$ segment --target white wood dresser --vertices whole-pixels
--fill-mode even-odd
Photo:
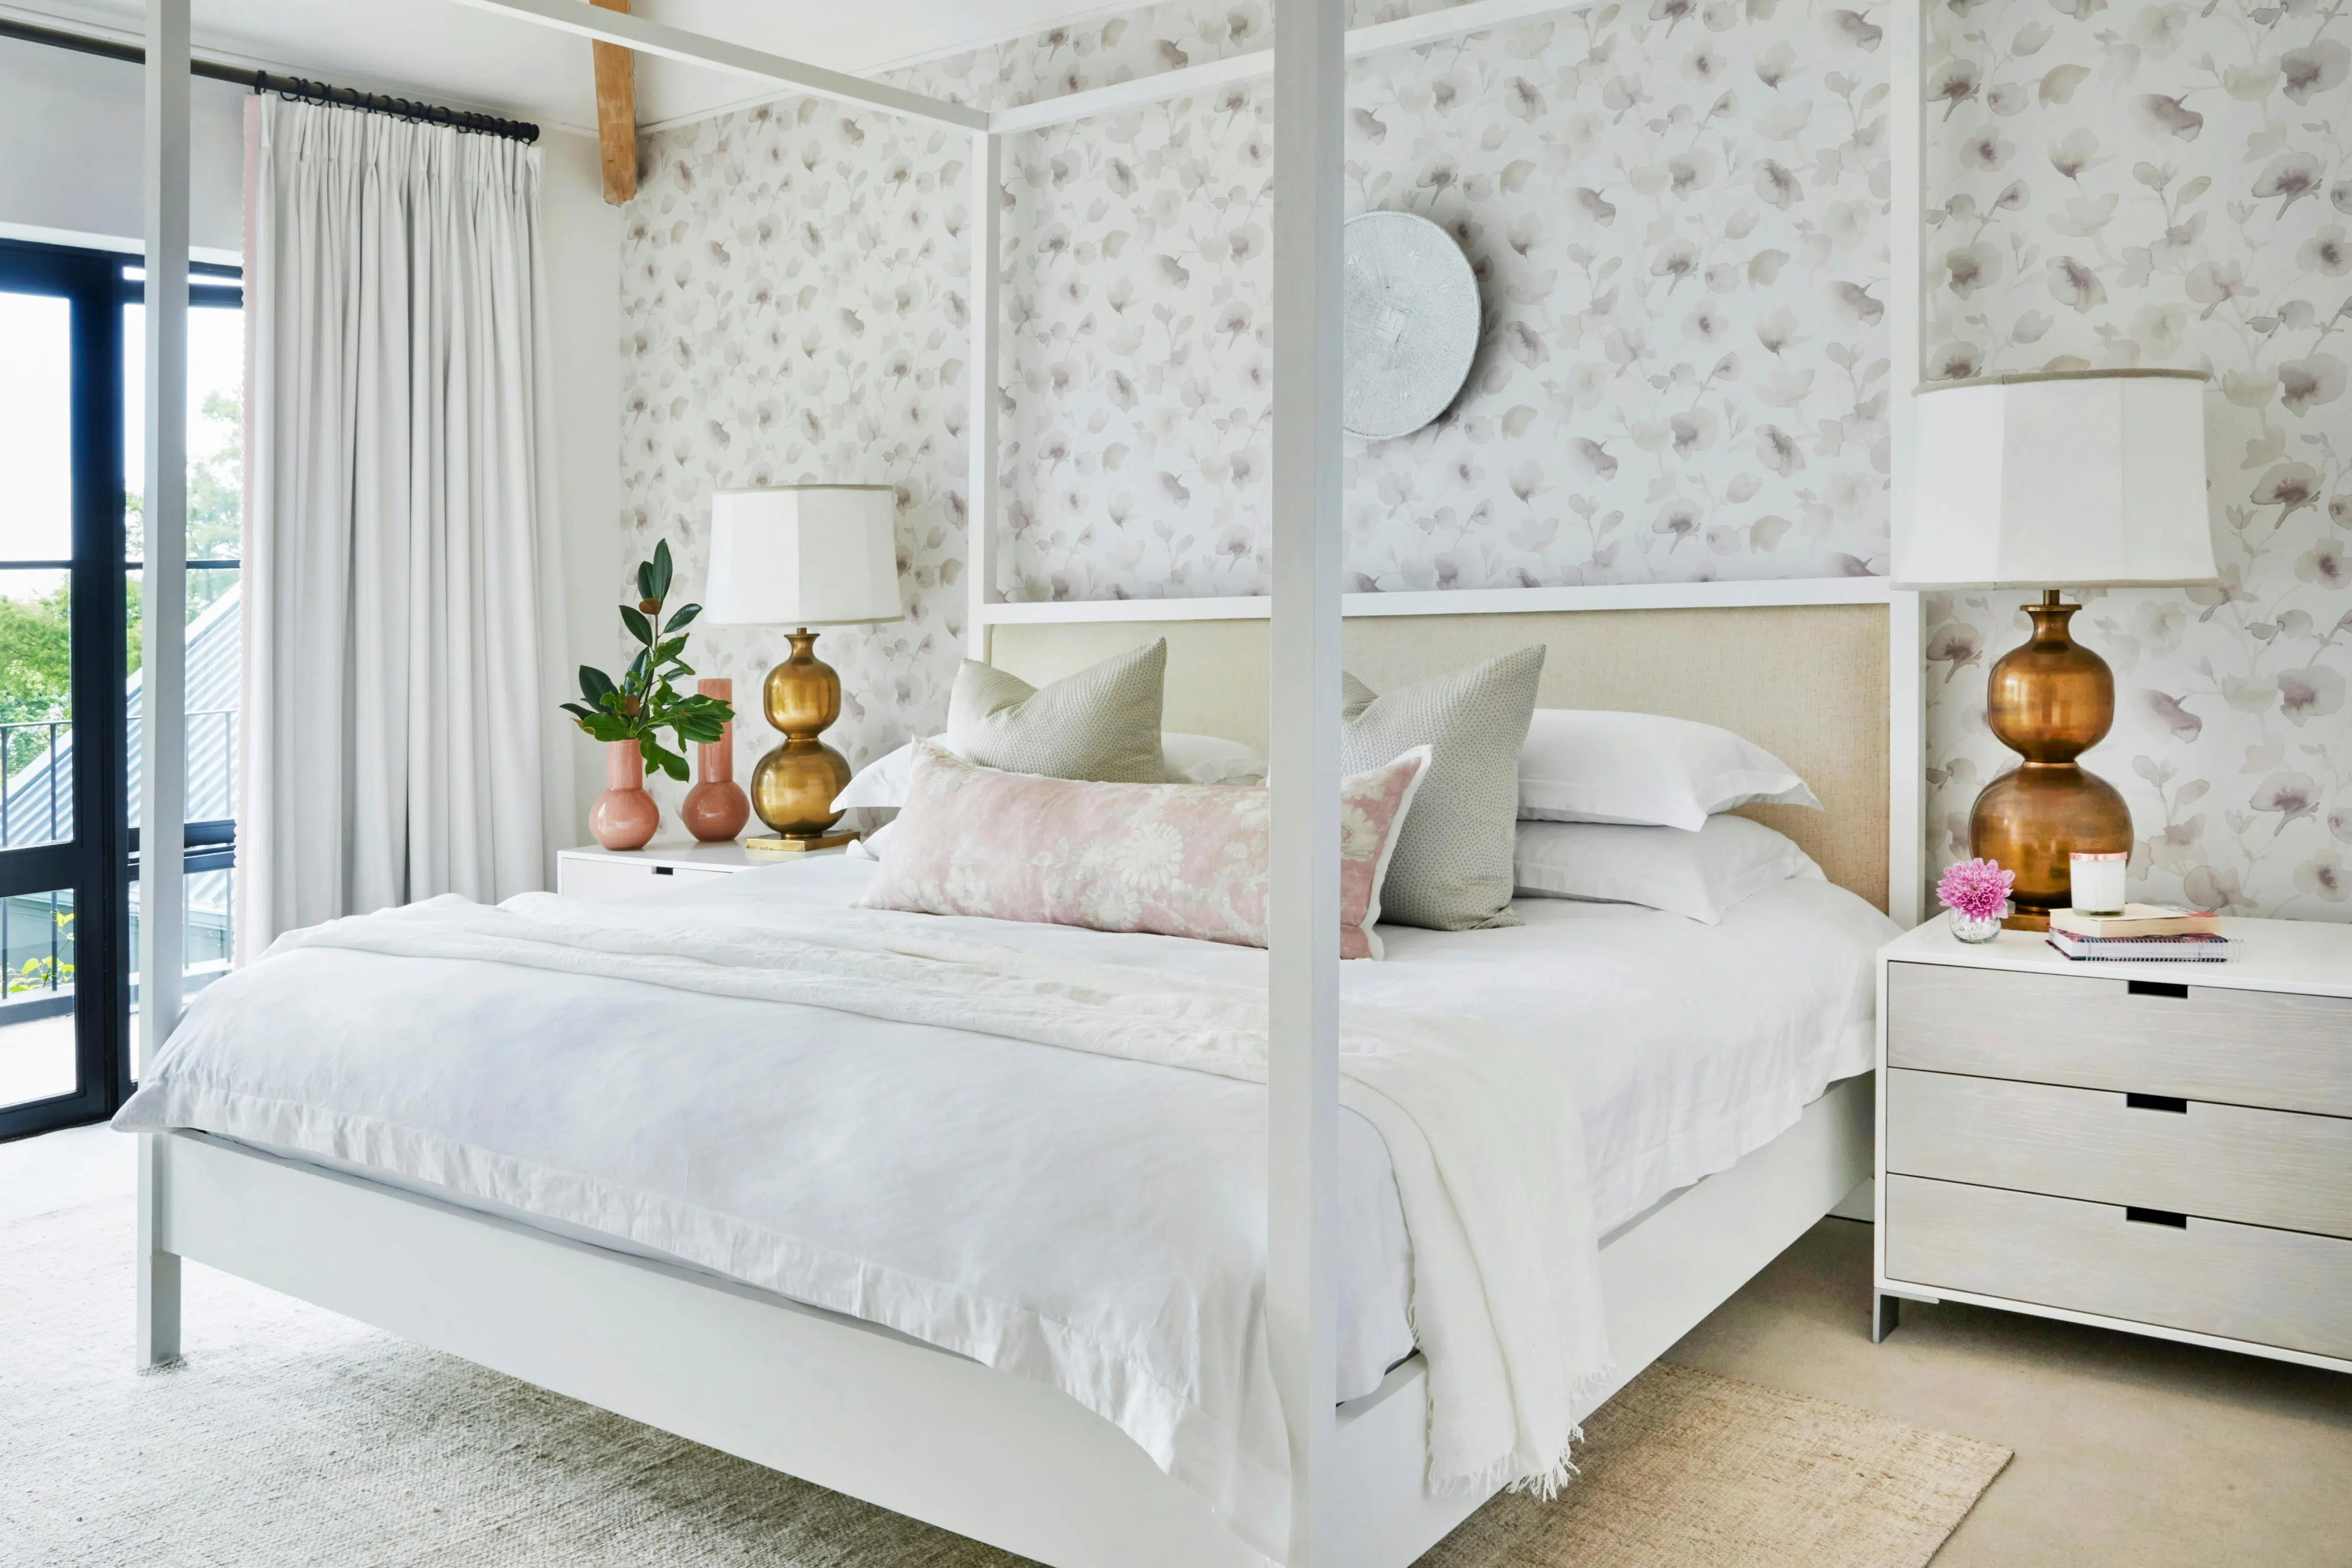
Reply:
[[[2006,932],[1981,947],[1957,942],[1939,917],[1880,951],[1874,1341],[1895,1327],[1901,1300],[1968,1301],[2352,1372],[2352,925],[2230,919],[2223,929],[2243,956],[2227,964],[2069,961],[2037,934]]]
[[[654,893],[772,865],[795,863],[813,855],[840,854],[839,849],[786,855],[752,852],[739,842],[709,844],[688,840],[656,841],[636,851],[610,851],[593,845],[558,851],[556,892],[565,894],[601,897]]]

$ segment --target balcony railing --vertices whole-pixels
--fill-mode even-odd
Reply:
[[[188,851],[190,871],[183,882],[183,920],[187,969],[206,978],[226,969],[233,936],[229,870],[234,846],[226,831],[236,806],[237,710],[196,710],[186,715],[188,817],[212,824],[202,845]],[[0,1026],[71,1009],[74,975],[74,893],[63,889],[0,899]],[[65,841],[75,834],[70,718],[0,723],[0,755],[8,768],[0,793],[0,850],[27,849]],[[137,773],[133,769],[126,817],[136,818]],[[129,716],[129,734],[135,747],[141,716]],[[136,885],[132,890],[132,942],[137,942]]]
[[[0,851],[59,842],[73,837],[71,718],[0,723],[0,758],[6,759],[5,785],[0,788]],[[194,821],[233,818],[236,790],[237,711],[231,707],[188,712],[186,764],[187,817]],[[136,820],[137,770],[133,768],[127,817]],[[141,716],[134,712],[129,718],[130,743],[136,747]]]
[[[6,784],[0,791],[0,849],[53,842],[71,836],[72,807],[69,775],[60,767],[60,741],[71,733],[71,718],[0,723],[0,758],[5,758]]]

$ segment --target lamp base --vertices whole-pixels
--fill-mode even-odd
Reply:
[[[2016,873],[2011,900],[2020,914],[2041,914],[2071,904],[2071,854],[2074,852],[2129,852],[2133,827],[2126,803],[2111,785],[2071,762],[2056,764],[2028,763],[1994,779],[1979,796],[1970,817],[1971,852]]]
[[[2113,677],[2103,659],[2072,641],[2068,622],[2076,610],[2051,591],[2041,604],[2026,606],[2036,626],[2032,639],[1997,662],[1988,682],[1988,724],[1999,738],[2023,757],[2020,766],[1994,779],[1977,798],[1970,818],[1971,853],[2014,873],[2012,929],[2046,929],[2048,912],[2071,904],[2072,852],[2129,852],[2134,836],[2128,806],[2112,785],[2079,768],[2074,758],[2105,736],[2113,719]]]
[[[747,850],[763,853],[784,854],[805,853],[845,847],[860,836],[856,831],[809,837],[789,837],[779,835],[753,835],[741,840],[742,846]]]
[[[770,670],[762,686],[763,706],[768,722],[785,736],[784,741],[761,758],[751,772],[750,793],[753,811],[774,834],[797,841],[824,835],[842,816],[831,803],[849,784],[852,773],[845,758],[817,737],[839,716],[841,693],[837,672],[814,655],[814,633],[803,628],[791,633],[792,656]]]

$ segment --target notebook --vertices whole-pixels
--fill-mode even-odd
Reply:
[[[2231,957],[2231,942],[2219,935],[2195,934],[2173,936],[2092,937],[2062,931],[2053,926],[2047,934],[2048,944],[2071,959],[2088,960],[2226,962]]]

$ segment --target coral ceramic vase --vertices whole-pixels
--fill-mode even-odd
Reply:
[[[637,850],[649,841],[657,830],[660,819],[659,807],[644,787],[643,758],[637,741],[629,740],[606,743],[607,787],[595,801],[590,818],[591,832],[601,846],[613,851]]]
[[[732,779],[732,721],[726,725],[719,742],[697,744],[698,781],[687,794],[680,808],[680,818],[693,837],[706,842],[732,841],[746,825],[751,810],[747,794]],[[698,694],[731,704],[732,681],[726,678],[705,678],[698,681]]]

